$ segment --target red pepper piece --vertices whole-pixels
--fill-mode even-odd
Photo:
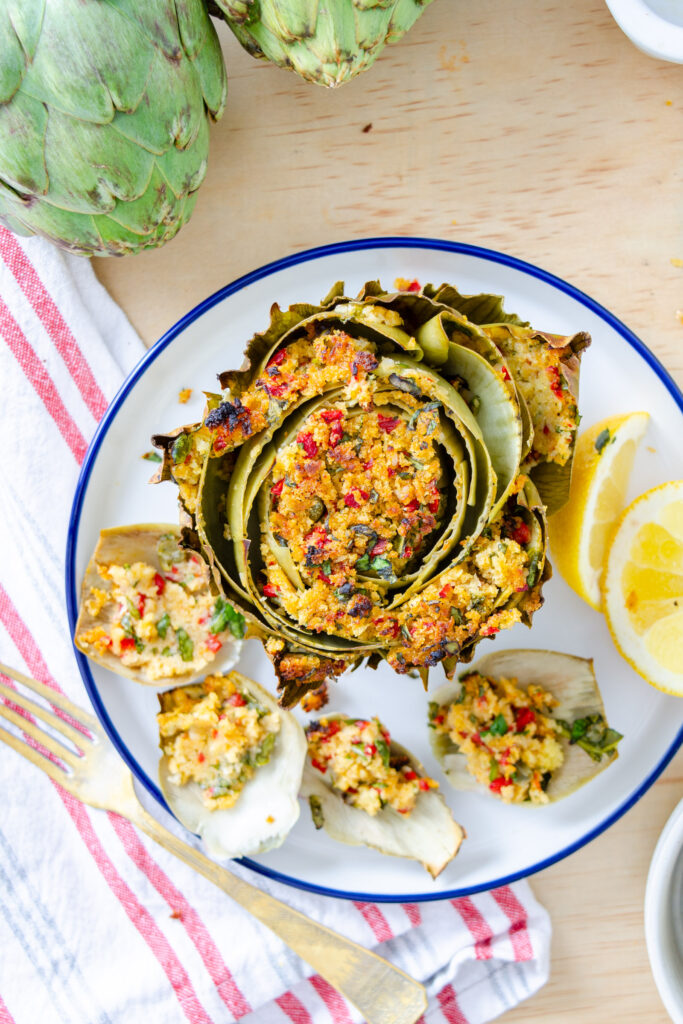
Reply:
[[[420,505],[419,501],[416,499],[412,499],[405,507],[405,511],[409,513],[414,513],[419,509]]]
[[[329,585],[331,581],[330,577],[323,572],[321,570],[318,574],[318,578],[322,580],[324,582]]]
[[[342,439],[344,431],[343,426],[340,422],[333,422],[330,428],[329,439],[330,447],[336,447]]]
[[[400,420],[396,417],[388,417],[379,412],[378,417],[378,425],[381,430],[387,433],[392,433],[395,428],[399,425]]]
[[[373,557],[382,554],[389,546],[389,541],[386,539],[380,539],[372,548],[370,551],[370,555]]]
[[[121,652],[131,649],[135,647],[135,639],[132,637],[122,637],[120,644]]]
[[[360,506],[352,493],[350,493],[344,496],[344,502],[347,507],[354,508],[360,508]]]
[[[165,589],[166,583],[163,577],[159,573],[155,573],[153,579],[153,583],[156,589],[157,595],[162,595]]]
[[[324,409],[321,413],[321,418],[327,423],[332,423],[341,420],[344,414],[342,410],[338,409]]]
[[[315,458],[318,453],[318,446],[312,435],[308,432],[302,432],[297,435],[297,441],[304,449],[306,455],[310,458]]]
[[[199,763],[203,763],[206,759],[205,755],[201,750],[198,754],[197,759]]]
[[[527,523],[522,520],[519,520],[509,534],[512,539],[522,546],[528,544],[531,538],[531,532]]]
[[[504,380],[508,381],[511,379],[508,371],[506,367],[502,366],[501,370]]]
[[[215,653],[219,651],[222,647],[222,643],[217,636],[210,634],[206,640],[206,645],[211,651]]]
[[[242,694],[238,691],[230,696],[226,701],[227,705],[234,707],[241,707],[246,705],[246,700]]]
[[[515,709],[515,728],[516,732],[522,732],[525,728],[536,720],[534,712],[530,708],[526,707],[524,708]]]
[[[421,286],[418,280],[414,278],[408,285],[406,291],[417,292],[421,291]]]
[[[409,769],[403,771],[404,778],[409,781],[414,780],[418,778],[417,774],[413,769]]]
[[[314,758],[311,758],[311,763],[313,767],[325,775],[327,769],[326,765],[318,761]]]
[[[440,598],[445,598],[450,595],[452,588],[451,584],[446,583],[439,593]]]
[[[283,491],[284,483],[284,477],[278,481],[270,487],[272,497],[280,497]]]
[[[274,398],[282,398],[287,393],[288,387],[288,383],[282,382],[277,384],[267,383],[263,386],[268,395]]]
[[[263,588],[263,592],[264,596],[271,598],[275,598],[278,593],[278,588],[271,584],[266,584]]]
[[[274,354],[271,358],[267,364],[267,367],[281,365],[287,355],[287,351],[285,347]]]
[[[377,748],[374,744],[370,743],[365,745],[364,752],[366,756],[370,757],[374,756],[377,752]]]
[[[558,367],[548,367],[547,372],[550,379],[550,386],[553,393],[557,398],[561,399],[563,395],[563,391],[561,383],[560,371]]]
[[[501,789],[505,786],[511,785],[513,784],[511,779],[507,779],[502,775],[490,782],[489,787],[490,790],[495,793],[500,793]]]
[[[146,594],[142,593],[138,595],[137,607],[141,618],[145,615]]]
[[[436,497],[430,501],[428,505],[429,511],[433,514],[437,514],[440,504],[440,497]]]
[[[429,791],[431,787],[427,779],[420,779],[418,784],[421,791]]]

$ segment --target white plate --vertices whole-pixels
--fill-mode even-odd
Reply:
[[[647,949],[654,978],[662,1000],[674,1024],[683,1024],[683,800],[673,812],[661,834],[653,855],[648,876],[645,899],[645,928]]]
[[[76,618],[77,590],[101,528],[137,522],[176,521],[176,488],[170,483],[148,487],[151,465],[140,457],[150,446],[149,436],[198,419],[202,411],[202,389],[214,389],[217,372],[240,365],[245,341],[267,324],[270,305],[319,300],[336,280],[344,280],[351,295],[367,280],[378,278],[390,289],[396,277],[455,283],[462,293],[491,292],[505,295],[505,306],[545,331],[566,334],[588,329],[594,342],[583,358],[580,406],[584,427],[609,414],[645,408],[653,418],[632,476],[631,497],[658,483],[683,476],[680,449],[683,397],[650,352],[614,317],[587,296],[537,268],[492,251],[446,242],[421,239],[378,239],[340,244],[302,253],[267,266],[231,284],[191,311],[152,348],[126,381],[104,418],[86,456],[74,502],[67,555],[67,598],[72,629]],[[415,900],[451,897],[499,885],[541,869],[578,848],[610,825],[646,791],[682,742],[682,702],[657,692],[635,674],[615,651],[602,616],[589,609],[556,575],[544,588],[546,603],[535,617],[532,631],[520,625],[496,637],[495,646],[548,648],[594,658],[611,725],[624,734],[618,761],[579,792],[548,808],[507,807],[485,794],[459,794],[449,788],[430,755],[426,722],[426,698],[419,681],[396,675],[384,665],[377,671],[359,670],[332,688],[331,709],[361,716],[379,715],[395,737],[417,754],[436,777],[468,837],[455,861],[433,882],[419,865],[359,847],[340,845],[313,829],[307,807],[283,847],[246,862],[259,871],[304,888],[362,900]],[[98,716],[137,778],[157,797],[156,691],[116,676],[78,656],[81,673]],[[274,686],[274,673],[258,642],[248,642],[240,667],[264,684]],[[190,404],[178,404],[179,389],[193,388]]]

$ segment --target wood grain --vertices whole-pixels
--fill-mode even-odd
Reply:
[[[617,27],[602,0],[476,0],[436,0],[402,42],[388,49],[369,72],[333,92],[307,85],[292,74],[250,59],[225,29],[220,30],[231,83],[228,111],[212,132],[210,168],[191,223],[165,248],[128,259],[95,261],[98,275],[149,345],[191,307],[228,281],[270,260],[320,243],[379,235],[417,235],[441,237],[500,249],[542,266],[578,286],[613,311],[649,345],[680,383],[683,375],[683,67],[652,60],[635,49]],[[652,981],[644,941],[642,908],[648,864],[659,833],[683,792],[683,754],[679,754],[656,785],[621,821],[587,847],[533,879],[534,890],[551,913],[554,926],[551,981],[541,993],[504,1017],[506,1024],[605,1024],[664,1024],[668,1020]]]

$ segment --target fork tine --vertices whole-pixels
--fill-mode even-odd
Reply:
[[[37,725],[13,710],[4,703],[0,701],[0,716],[11,722],[58,757],[72,768],[76,767],[82,759],[63,744],[54,738]]]
[[[99,724],[94,716],[70,701],[70,700],[55,690],[36,680],[31,678],[16,670],[0,662],[0,673],[10,678],[32,690],[51,704],[65,712],[78,722],[82,723],[85,727],[94,731],[99,731]]]
[[[65,736],[78,747],[90,742],[86,735],[74,727],[70,723],[59,717],[50,710],[36,703],[25,696],[22,692],[13,689],[0,679],[0,697],[10,702],[20,706],[30,714],[40,719],[55,730]]]
[[[20,738],[0,727],[0,740],[8,745],[25,758],[49,775],[52,779],[66,788],[69,788],[69,779],[65,770],[37,751]]]

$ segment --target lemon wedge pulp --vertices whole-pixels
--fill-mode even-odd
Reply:
[[[674,695],[683,696],[683,481],[674,481],[654,488],[637,498],[624,512],[617,526],[607,557],[602,587],[604,608],[609,628],[617,648],[635,670],[654,686]]]
[[[576,593],[597,611],[602,609],[600,584],[605,557],[618,518],[624,507],[628,483],[637,447],[645,432],[650,417],[644,411],[608,417],[594,425],[578,437],[573,463],[571,487],[567,504],[549,519],[549,533],[553,564]]]

